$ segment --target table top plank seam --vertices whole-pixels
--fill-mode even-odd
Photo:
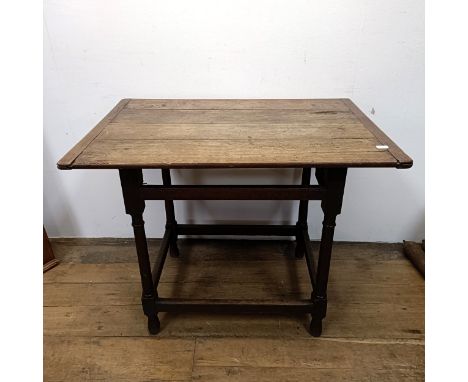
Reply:
[[[242,111],[226,109],[208,110],[144,110],[141,109],[135,110],[124,109],[116,118],[115,122],[120,123],[152,124],[157,123],[182,124],[228,124],[243,123],[268,124],[287,123],[292,125],[301,123],[305,124],[313,122],[336,122],[340,121],[345,122],[360,122],[353,112],[323,113],[319,113],[306,110],[293,111],[289,110],[243,110]]]

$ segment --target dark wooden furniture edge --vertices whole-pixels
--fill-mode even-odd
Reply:
[[[422,244],[411,241],[403,241],[403,250],[405,255],[419,272],[425,279],[425,250]]]
[[[363,124],[381,143],[388,146],[390,148],[388,150],[392,156],[396,159],[397,163],[396,168],[411,168],[413,164],[413,160],[409,156],[403,152],[404,151],[384,133],[372,120],[363,113],[351,99],[341,99],[350,109]]]
[[[245,186],[233,187],[234,192],[229,192],[229,186],[172,186],[169,170],[162,170],[163,180],[163,187],[148,185],[144,182],[142,169],[123,169],[119,170],[125,208],[126,213],[131,216],[142,287],[142,300],[143,311],[148,320],[148,329],[151,334],[157,334],[160,329],[159,312],[164,311],[174,312],[187,310],[223,312],[279,312],[283,313],[300,312],[311,314],[310,332],[314,336],[320,336],[322,332],[322,320],[326,317],[327,305],[327,287],[336,218],[341,212],[347,168],[316,169],[315,175],[319,186],[310,186],[311,168],[303,168],[301,186],[268,186],[263,188],[256,186]],[[226,300],[197,300],[163,299],[158,294],[158,286],[168,252],[174,257],[178,257],[177,239],[180,234],[211,234],[262,234],[296,236],[295,258],[305,257],[311,283],[312,292],[310,300],[294,301],[268,301],[260,303],[256,301]],[[257,226],[223,225],[219,226],[208,224],[202,225],[177,223],[174,214],[173,199],[193,199],[195,192],[197,198],[217,200],[259,200],[298,198],[300,202],[297,225],[263,225]],[[151,267],[143,217],[145,206],[145,200],[165,199],[166,215],[166,228],[156,260]],[[321,207],[324,215],[318,258],[314,257],[307,228],[307,212],[308,200],[321,200]],[[292,195],[285,195],[285,190]]]
[[[283,314],[286,312],[291,314],[306,313],[311,313],[313,310],[313,302],[309,300],[286,301],[282,300],[257,300],[203,299],[160,298],[155,301],[155,307],[158,312],[172,312],[177,313],[190,311],[200,313],[202,312],[231,314],[246,313],[257,314],[261,313],[268,314]]]
[[[45,272],[59,264],[59,261],[55,258],[51,244],[46,231],[44,227],[43,228],[43,272]]]
[[[208,163],[186,164],[183,163],[153,166],[149,165],[126,165],[122,164],[118,165],[109,165],[105,164],[93,165],[72,165],[69,167],[63,168],[59,166],[57,168],[66,170],[75,169],[127,169],[131,170],[144,169],[210,169],[228,169],[232,168],[241,169],[248,169],[253,168],[257,169],[278,168],[317,168],[339,168],[343,167],[343,164],[321,162],[321,164],[317,164],[308,162],[292,163],[264,163],[260,164],[254,163],[227,164],[213,163]],[[385,163],[379,162],[367,162],[363,163],[346,164],[346,168],[399,168],[394,161]]]
[[[44,273],[51,269],[59,264],[59,260],[55,259],[52,260],[43,265],[43,273]]]
[[[187,185],[168,186],[150,185],[144,185],[138,189],[141,197],[146,200],[266,200],[321,200],[325,193],[325,188],[318,186],[273,185],[231,185],[227,186],[217,185],[199,185],[195,186]]]
[[[112,119],[116,117],[121,110],[126,106],[130,99],[123,99],[117,103],[117,104],[97,125],[82,138],[79,142],[62,157],[57,164],[58,169],[69,169],[73,168],[73,163],[78,157],[89,145],[102,131],[108,123],[112,121]]]

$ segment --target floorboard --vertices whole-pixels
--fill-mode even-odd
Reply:
[[[334,248],[329,291],[329,308],[322,337],[318,339],[310,336],[307,331],[309,317],[301,315],[295,316],[179,314],[161,314],[161,333],[156,337],[149,337],[140,304],[139,274],[132,239],[61,239],[52,241],[54,251],[61,264],[44,274],[44,381],[268,381],[424,381],[424,280],[405,258],[400,244],[362,243],[337,243]],[[294,259],[294,246],[288,241],[181,240],[180,247],[182,256],[176,259],[168,257],[159,291],[163,297],[232,298],[307,298],[311,293],[304,259]],[[159,240],[150,240],[150,249],[153,257]]]

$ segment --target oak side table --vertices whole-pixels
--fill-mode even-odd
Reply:
[[[263,313],[278,313],[291,312],[312,314],[310,329],[312,336],[320,336],[327,307],[327,287],[336,216],[341,212],[347,169],[351,167],[381,167],[408,168],[412,166],[412,160],[348,99],[240,100],[180,100],[124,99],[117,104],[109,114],[58,162],[58,169],[115,169],[119,171],[126,213],[131,216],[141,279],[143,310],[148,319],[148,329],[151,334],[156,334],[160,328],[158,312],[196,311]],[[206,235],[253,235],[294,236],[296,240],[295,254],[297,258],[305,257],[312,288],[311,299],[298,301],[266,301],[179,299],[159,297],[157,289],[167,253],[178,257],[177,235]],[[178,224],[174,212],[173,200],[300,200],[296,225],[238,225]],[[170,169],[197,169],[201,168],[302,168],[302,181],[300,185],[228,185],[171,185]],[[166,227],[157,258],[152,268],[149,259],[143,217],[146,200],[165,200]],[[308,232],[308,200],[320,200],[324,218],[318,258],[314,258]],[[143,182],[143,169],[161,169],[163,185],[150,185]],[[315,168],[315,176],[319,185],[310,185],[311,168]]]

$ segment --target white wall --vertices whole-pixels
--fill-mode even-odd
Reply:
[[[420,0],[375,1],[371,0],[236,1],[75,0],[59,1],[45,0],[44,29],[44,223],[51,236],[128,237],[132,235],[128,217],[124,212],[117,171],[97,170],[58,171],[55,162],[90,129],[122,98],[312,98],[349,97],[415,160],[411,170],[382,169],[350,169],[342,214],[338,219],[336,239],[359,241],[400,241],[404,239],[422,239],[424,232],[424,2]],[[175,205],[179,221],[194,219],[198,221],[252,220],[265,222],[296,221],[296,204],[287,202],[180,202]],[[300,180],[300,170],[185,171],[174,171],[174,182],[215,182],[286,183]],[[145,216],[148,236],[160,237],[164,226],[163,202],[148,202]],[[318,238],[321,215],[318,203],[310,207],[311,237]],[[160,183],[160,173],[147,171],[148,179]]]

